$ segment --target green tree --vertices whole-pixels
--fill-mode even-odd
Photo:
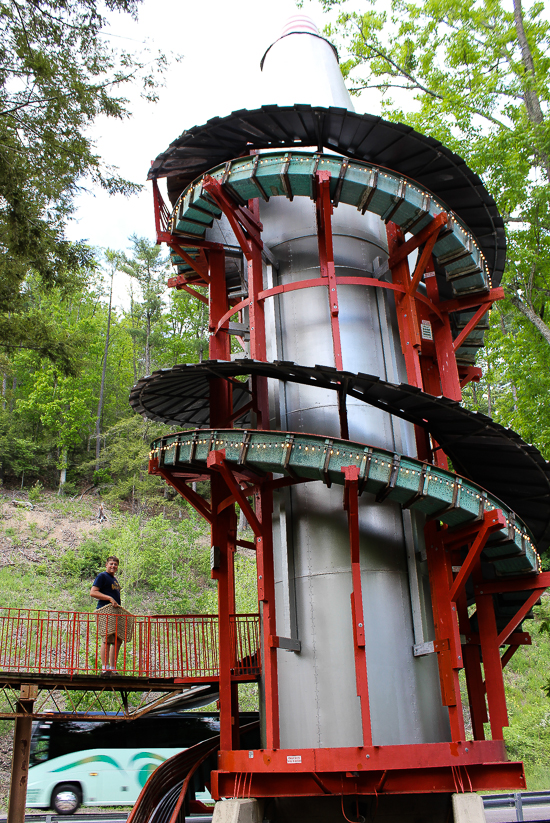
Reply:
[[[72,291],[84,265],[90,261],[91,251],[82,244],[69,244],[64,235],[65,223],[71,212],[73,196],[86,177],[114,192],[132,192],[138,187],[118,176],[115,170],[101,162],[87,129],[99,115],[118,118],[128,116],[126,101],[119,93],[123,85],[141,79],[146,94],[154,98],[155,72],[163,67],[164,59],[117,52],[107,45],[102,35],[106,20],[96,0],[0,0],[0,252],[0,346],[9,353],[25,345],[56,362],[67,371],[75,370],[76,353],[72,341],[29,305],[29,294],[36,281],[46,288],[55,286]],[[105,11],[122,12],[135,16],[139,0],[106,0]]]
[[[144,238],[134,235],[130,238],[132,245],[132,257],[125,257],[120,269],[136,280],[140,287],[142,298],[141,303],[132,298],[132,335],[135,341],[143,347],[143,367],[147,375],[151,374],[152,350],[162,346],[162,333],[159,325],[163,311],[163,296],[166,286],[168,267],[168,259],[162,253],[161,247]]]
[[[209,345],[208,318],[208,307],[201,301],[183,291],[172,289],[169,294],[168,301],[168,307],[164,317],[166,327],[165,332],[166,366],[184,362],[192,363],[201,362],[208,357]]]
[[[57,448],[59,474],[59,490],[62,491],[67,479],[67,471],[69,463],[69,449],[80,442],[83,428],[93,421],[90,413],[91,397],[90,387],[84,387],[79,379],[73,376],[66,376],[58,374],[53,364],[49,364],[36,373],[34,387],[27,399],[21,402],[22,409],[32,413],[52,435]]]
[[[532,2],[525,12],[520,0],[514,0],[512,9],[499,0],[392,0],[390,13],[377,11],[370,1],[357,12],[355,0],[319,0],[326,11],[337,9],[337,21],[326,28],[328,35],[343,42],[349,54],[342,67],[354,94],[371,88],[382,92],[384,113],[389,119],[406,122],[421,132],[437,138],[464,157],[485,182],[508,223],[510,248],[509,263],[504,284],[509,300],[550,344],[550,330],[545,313],[550,291],[549,205],[550,185],[550,24],[543,16],[543,3]],[[410,91],[410,111],[398,110],[390,97],[393,89]]]
[[[95,430],[96,446],[95,456],[96,458],[96,470],[99,470],[100,446],[101,424],[104,403],[107,366],[110,338],[114,276],[122,260],[122,255],[108,248],[105,252],[105,258],[109,268],[110,283],[109,294],[109,301],[105,337],[105,343],[102,364],[101,378]]]

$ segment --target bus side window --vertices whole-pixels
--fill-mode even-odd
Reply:
[[[49,736],[42,736],[37,739],[35,748],[33,754],[33,759],[35,763],[44,762],[48,760],[49,748]]]
[[[31,766],[47,761],[49,759],[51,723],[38,723],[33,725],[33,729],[31,739],[30,762]]]

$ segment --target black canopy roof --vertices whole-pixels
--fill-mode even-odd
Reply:
[[[350,373],[323,366],[308,367],[285,361],[268,362],[239,360],[235,361],[208,361],[194,365],[184,364],[158,371],[140,380],[131,392],[130,403],[136,412],[156,420],[181,426],[210,427],[209,399],[211,379],[217,377],[229,379],[244,375],[260,375],[339,391],[343,387],[347,394],[420,426],[427,428],[453,462],[454,469],[500,499],[519,516],[531,531],[539,551],[544,551],[550,544],[550,466],[535,447],[524,442],[517,433],[500,425],[485,415],[465,409],[457,402],[444,397],[435,397],[407,384],[393,384],[371,375]],[[234,389],[234,408],[243,407],[250,396],[247,384],[236,384],[232,381]],[[235,419],[236,425],[246,425],[247,419],[245,414]]]
[[[250,149],[269,149],[315,147],[320,151],[325,147],[353,159],[383,166],[410,178],[442,200],[465,223],[476,238],[485,256],[494,287],[499,284],[504,270],[506,245],[503,221],[494,202],[478,176],[468,167],[463,159],[432,138],[423,135],[406,125],[389,122],[370,114],[359,114],[340,108],[324,108],[298,104],[290,107],[263,106],[259,109],[237,111],[223,118],[217,117],[186,131],[155,159],[149,171],[148,179],[166,177],[170,199],[173,205],[183,189],[197,177],[219,164],[249,153]]]

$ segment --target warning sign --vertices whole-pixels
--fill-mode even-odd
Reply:
[[[433,334],[431,322],[427,320],[421,320],[421,335],[422,339],[427,340],[433,340]]]

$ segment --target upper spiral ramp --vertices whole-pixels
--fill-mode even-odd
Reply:
[[[494,201],[485,188],[481,179],[468,167],[463,159],[434,139],[423,135],[406,125],[389,122],[370,114],[360,114],[341,108],[326,108],[297,104],[292,106],[264,106],[254,111],[242,110],[223,118],[213,118],[203,125],[194,127],[186,131],[155,159],[149,171],[149,180],[166,176],[169,197],[173,205],[182,192],[194,179],[220,164],[249,154],[251,149],[267,149],[311,147],[326,148],[347,157],[385,167],[417,182],[423,188],[431,192],[464,222],[472,233],[483,252],[494,286],[499,284],[504,270],[506,247],[504,224]]]

